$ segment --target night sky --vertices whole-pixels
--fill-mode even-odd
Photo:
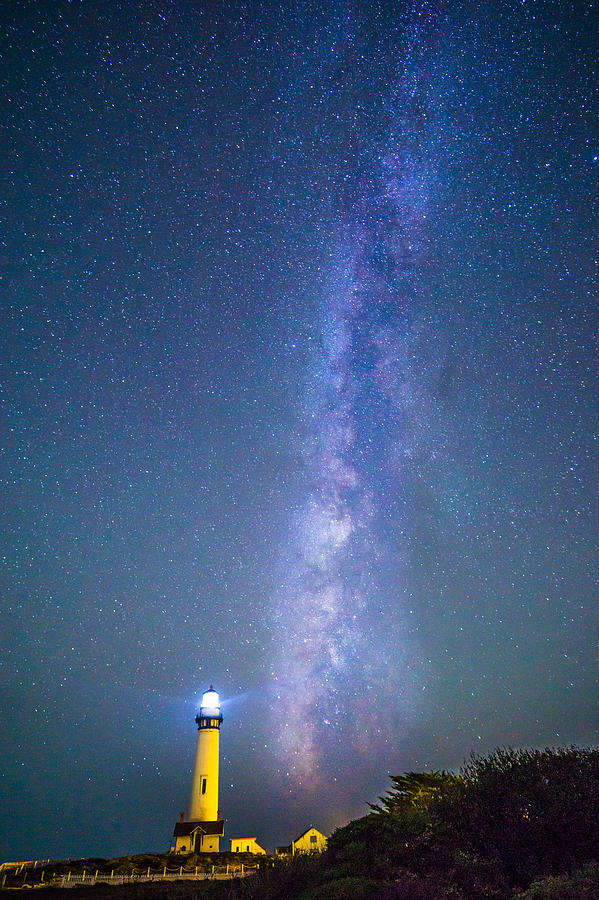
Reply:
[[[2,118],[5,128],[2,175],[2,522],[0,860],[116,854],[167,849],[178,812],[188,808],[199,696],[212,682],[223,700],[220,800],[228,837],[255,835],[267,846],[286,843],[311,824],[326,832],[360,814],[387,786],[388,772],[459,767],[468,755],[498,746],[587,745],[597,740],[595,461],[599,150],[596,4],[532,0],[257,2],[7,0],[1,10]]]

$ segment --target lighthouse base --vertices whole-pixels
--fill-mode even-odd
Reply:
[[[224,820],[216,820],[214,821],[197,821],[179,822],[175,825],[171,847],[173,851],[182,854],[197,853],[209,853],[219,852],[220,838],[224,833]]]

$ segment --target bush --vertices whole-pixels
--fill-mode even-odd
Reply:
[[[469,895],[463,895],[451,885],[444,886],[438,879],[421,877],[409,872],[397,873],[392,883],[379,888],[379,892],[372,896],[379,900],[459,900],[463,897],[468,896],[468,900],[473,900]]]
[[[325,870],[323,863],[323,854],[306,855],[296,855],[288,860],[276,860],[272,866],[261,867],[257,873],[231,883],[230,895],[248,900],[286,900],[297,897],[303,890],[312,889],[330,877]]]
[[[517,895],[518,900],[599,900],[599,867],[596,863],[570,875],[564,876],[552,876],[532,885],[524,892]]]
[[[573,748],[533,750],[498,750],[486,757],[474,757],[462,770],[463,783],[455,788],[451,796],[443,798],[432,807],[440,832],[455,851],[463,851],[499,864],[510,885],[524,887],[535,879],[567,872],[593,860],[596,856],[599,843],[599,750]]]
[[[425,831],[429,818],[427,810],[411,807],[393,815],[372,813],[337,830],[329,838],[327,850],[324,856],[326,862],[335,872],[338,877],[354,874],[356,871],[372,877],[388,878],[390,869],[406,864],[413,840]]]
[[[327,881],[326,883],[304,890],[297,896],[297,900],[373,900],[380,893],[380,882],[371,878],[354,876]]]

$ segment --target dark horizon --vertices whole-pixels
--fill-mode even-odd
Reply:
[[[3,248],[3,554],[0,860],[122,855],[167,847],[181,809],[187,811],[196,736],[194,718],[200,693],[213,683],[223,702],[220,797],[228,837],[252,835],[271,849],[312,825],[325,832],[366,812],[394,773],[458,768],[472,751],[596,743],[596,464],[597,207],[599,159],[594,11],[591,4],[342,2],[327,4],[100,3],[59,0],[52,3],[9,3],[0,12],[3,28],[6,231]]]

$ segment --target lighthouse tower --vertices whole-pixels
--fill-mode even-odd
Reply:
[[[212,686],[203,695],[199,713],[195,719],[198,729],[198,740],[189,809],[189,820],[216,821],[218,817],[219,738],[220,726],[223,719],[220,709],[219,696]]]
[[[173,848],[177,853],[219,852],[219,838],[224,834],[224,822],[220,817],[218,804],[219,750],[220,725],[223,719],[220,708],[219,696],[212,686],[203,695],[199,712],[195,719],[198,729],[198,738],[189,809],[189,816],[186,822],[182,812],[180,820],[175,826]]]

